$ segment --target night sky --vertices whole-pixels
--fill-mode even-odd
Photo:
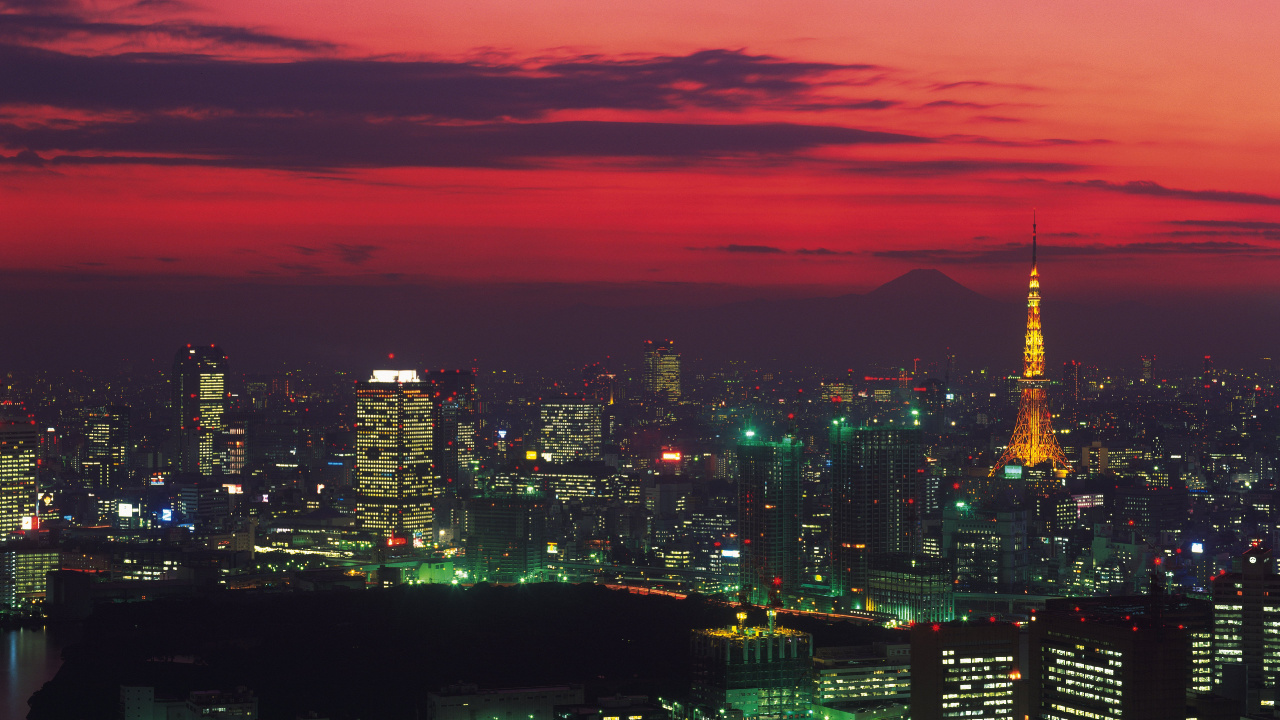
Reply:
[[[928,2],[684,2],[332,0],[106,1],[0,0],[0,186],[8,304],[23,294],[42,326],[82,331],[75,306],[93,293],[109,307],[119,294],[136,324],[143,308],[176,303],[172,288],[206,288],[224,304],[194,314],[256,313],[228,288],[380,289],[379,299],[323,324],[385,310],[385,293],[408,289],[574,287],[574,303],[632,288],[719,287],[722,299],[866,292],[914,268],[937,268],[977,292],[1012,302],[1023,293],[1032,211],[1038,213],[1046,302],[1273,294],[1280,267],[1280,179],[1276,167],[1280,110],[1280,8],[1273,4]],[[171,322],[157,346],[216,326]]]

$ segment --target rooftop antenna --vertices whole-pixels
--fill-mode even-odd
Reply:
[[[1033,208],[1033,231],[1032,254],[1032,264],[1034,268],[1037,263],[1036,259],[1037,251],[1036,211]]]

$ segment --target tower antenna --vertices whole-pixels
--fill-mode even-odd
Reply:
[[[1037,240],[1036,217],[1036,212],[1033,207],[1033,230],[1032,253],[1032,264],[1034,268],[1037,263]]]

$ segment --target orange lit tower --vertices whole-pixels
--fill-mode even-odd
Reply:
[[[1016,463],[1026,466],[1036,466],[1049,461],[1055,470],[1070,470],[1069,465],[1053,431],[1046,389],[1049,382],[1044,376],[1045,363],[1040,311],[1039,279],[1036,260],[1036,226],[1033,218],[1032,262],[1027,307],[1027,324],[1024,352],[1024,367],[1021,379],[1021,399],[1015,427],[1009,444],[991,471],[992,476],[1007,464]]]

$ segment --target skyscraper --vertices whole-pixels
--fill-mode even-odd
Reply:
[[[1048,380],[1044,377],[1045,363],[1044,346],[1041,322],[1039,280],[1036,256],[1036,242],[1035,225],[1033,220],[1032,262],[1027,305],[1027,318],[1024,348],[1024,368],[1018,383],[1021,398],[1013,435],[1008,445],[991,470],[992,478],[1002,467],[1014,463],[1033,467],[1048,463],[1056,470],[1066,470],[1070,467],[1053,431],[1047,394]]]
[[[918,428],[856,427],[836,419],[831,427],[833,589],[839,594],[852,593],[858,607],[867,587],[869,557],[897,553],[919,552],[919,541],[917,505],[923,502],[923,462],[922,433]]]
[[[754,604],[768,604],[771,594],[786,595],[799,589],[801,563],[801,468],[803,444],[797,438],[787,437],[775,442],[754,439],[754,432],[748,431],[738,445],[739,531],[741,539],[739,577],[742,595]]]
[[[174,444],[173,465],[178,472],[211,475],[220,472],[220,457],[217,442],[222,429],[227,400],[225,381],[227,357],[216,345],[196,347],[190,345],[178,351],[175,357],[171,379]]]
[[[1233,572],[1218,575],[1212,580],[1213,610],[1213,672],[1215,691],[1235,697],[1242,696],[1246,699],[1246,713],[1258,712],[1266,700],[1273,708],[1277,676],[1280,672],[1280,575],[1275,572],[1271,550],[1254,546],[1233,561]]]
[[[413,534],[431,534],[433,517],[432,508],[436,479],[431,460],[433,435],[432,420],[432,396],[429,386],[421,382],[415,370],[375,370],[370,380],[357,386],[356,473],[358,491],[357,516],[362,528],[387,540],[389,544],[399,544]]]
[[[39,434],[34,421],[21,406],[5,402],[0,407],[0,533],[31,527],[32,519],[37,513],[37,465],[39,449]]]
[[[94,488],[100,490],[118,490],[125,486],[129,474],[128,459],[130,447],[130,407],[113,405],[93,409],[88,412],[85,422],[89,458],[96,463],[97,477],[91,478]]]
[[[681,398],[680,354],[675,351],[671,340],[665,340],[659,344],[646,340],[643,355],[643,388],[647,398],[663,403],[677,403]]]
[[[455,496],[461,493],[461,487],[470,483],[476,454],[477,414],[474,377],[473,372],[460,370],[441,370],[437,372],[428,371],[426,379],[433,391],[433,442],[432,457],[436,474],[441,478],[442,490],[446,495]]]
[[[600,405],[592,401],[573,399],[545,400],[540,407],[541,432],[540,445],[542,458],[555,464],[578,461],[589,462],[601,462],[603,458],[601,451],[602,438]]]

